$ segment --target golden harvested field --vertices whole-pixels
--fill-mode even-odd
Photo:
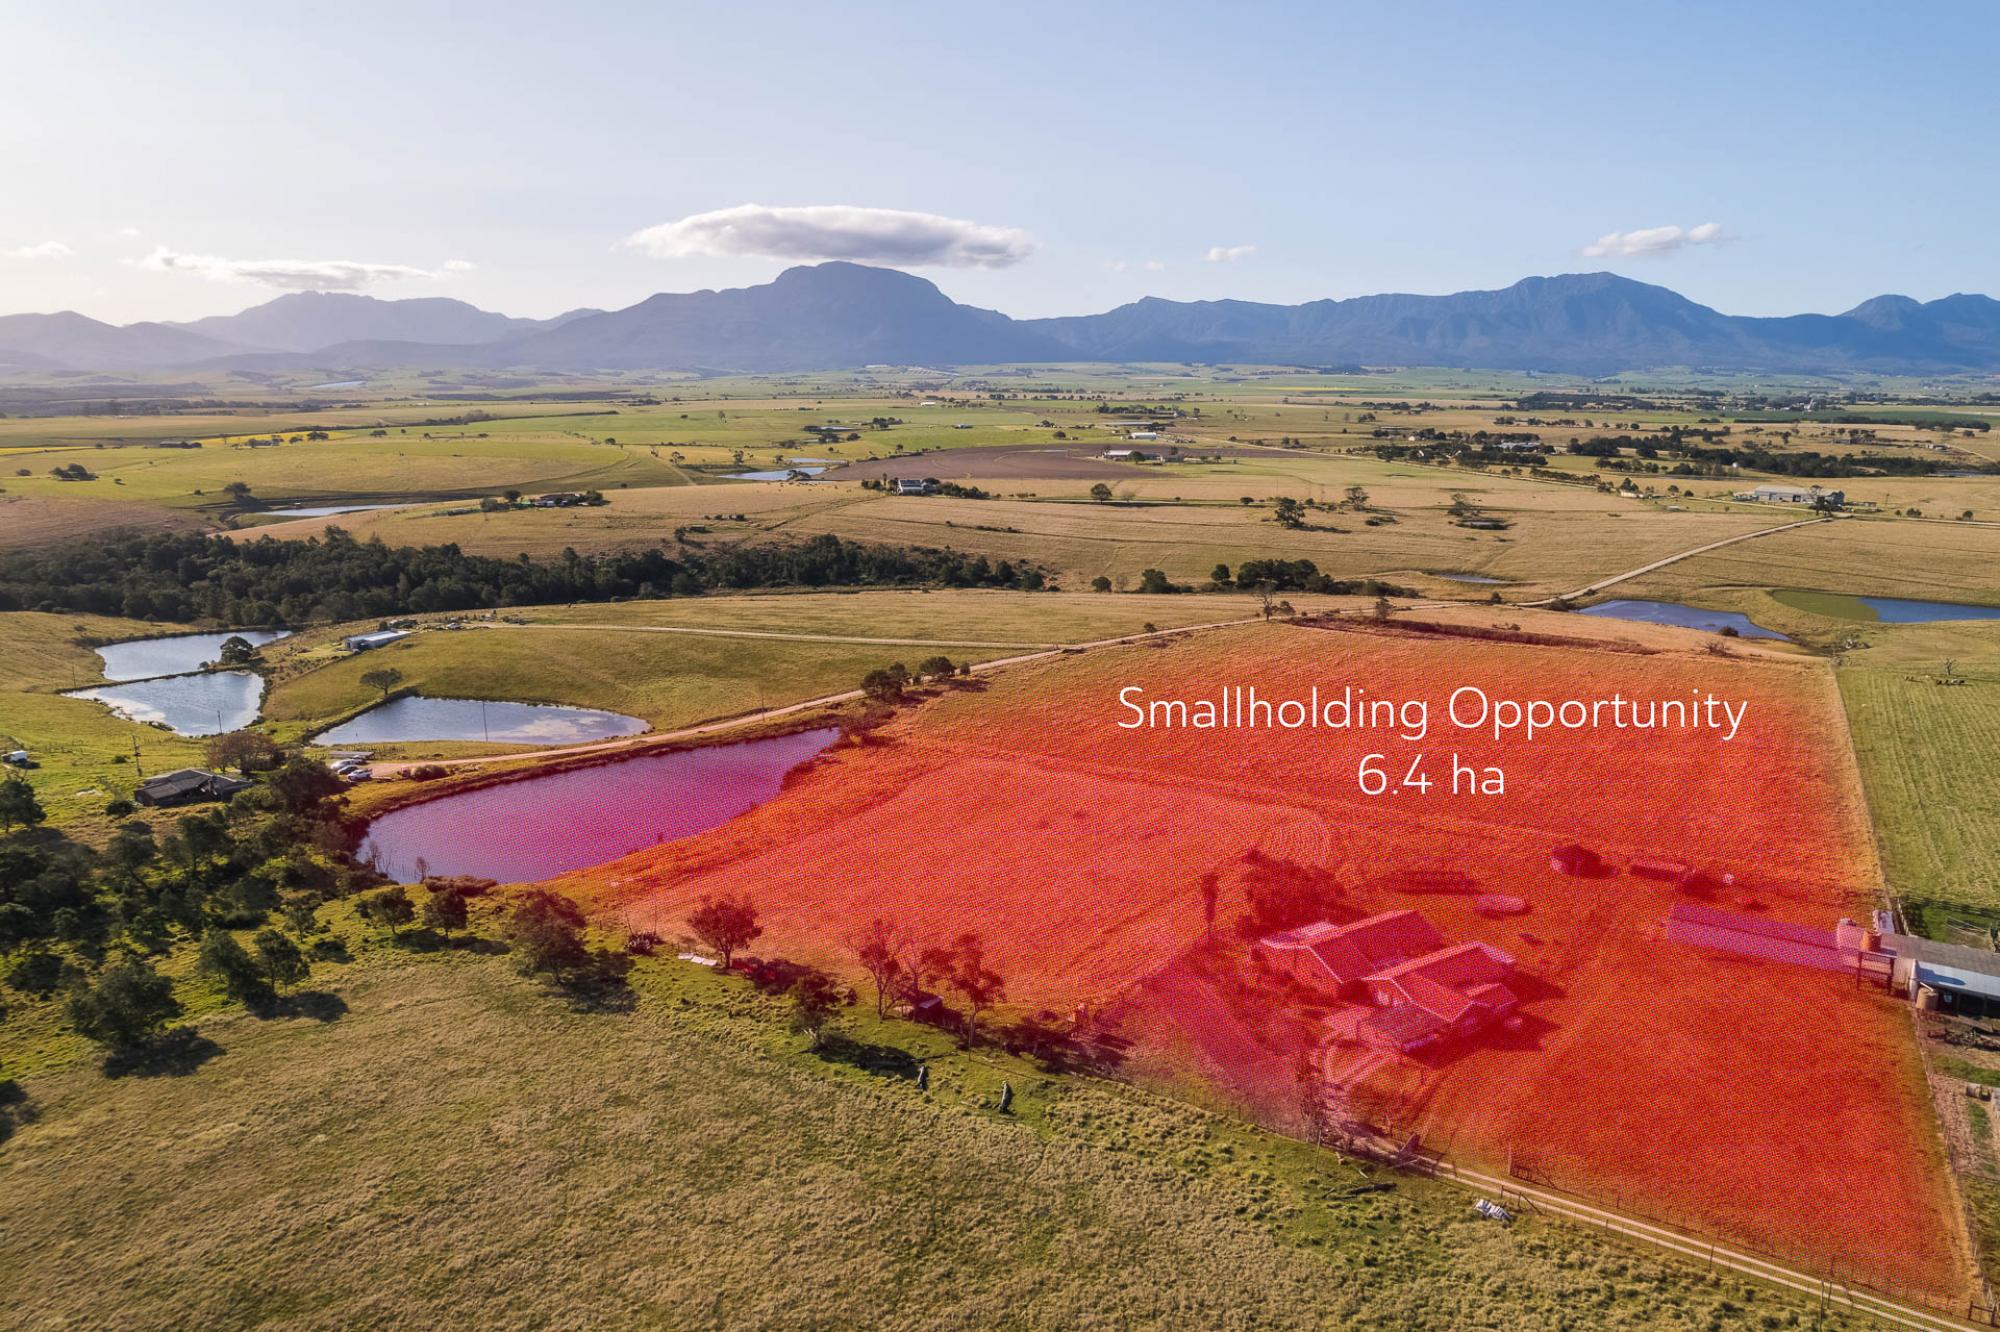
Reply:
[[[950,547],[1049,567],[1076,585],[1100,575],[1135,585],[1144,568],[1159,567],[1179,582],[1204,583],[1217,562],[1236,566],[1248,558],[1309,559],[1330,576],[1418,579],[1426,573],[1477,573],[1515,584],[1508,595],[1549,595],[1690,548],[1786,520],[1767,511],[1679,513],[1564,485],[1443,474],[1433,490],[1426,475],[1388,468],[1377,484],[1374,463],[1348,474],[1368,483],[1369,511],[1310,512],[1303,531],[1277,526],[1268,503],[1244,507],[1232,495],[1198,502],[1094,503],[1085,498],[1086,482],[1036,483],[1051,492],[1076,491],[1067,501],[890,496],[834,482],[617,491],[603,508],[443,516],[425,507],[293,522],[261,530],[284,540],[322,533],[329,525],[394,544],[456,543],[471,552],[499,555],[605,550],[670,541],[679,526],[705,526],[697,542],[795,538],[830,533],[851,540]],[[1332,481],[1301,487],[1231,478],[1216,487],[1263,497],[1326,491],[1332,503],[1341,491]],[[1504,531],[1478,531],[1457,525],[1447,511],[1455,494],[1512,525]],[[1428,591],[1466,595],[1466,587],[1438,581]],[[1144,478],[1133,487],[1177,484]],[[1395,520],[1369,527],[1370,515]]]
[[[2000,528],[1948,523],[1855,519],[1803,528],[1697,556],[1622,586],[1610,595],[1678,597],[1722,587],[1792,588],[1918,599],[1950,599],[2000,605]],[[1785,521],[1785,516],[1766,513],[1766,521]]]

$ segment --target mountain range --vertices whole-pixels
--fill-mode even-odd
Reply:
[[[387,300],[345,293],[297,292],[235,314],[183,323],[106,324],[72,312],[0,317],[0,372],[301,369],[350,372],[391,366],[728,372],[789,372],[880,364],[960,365],[1068,361],[1413,365],[1598,374],[1676,367],[1723,371],[1934,374],[2000,372],[2000,300],[1963,293],[1924,303],[1894,294],[1875,298],[1839,315],[1727,316],[1666,289],[1603,272],[1527,278],[1504,289],[1437,296],[1391,294],[1283,305],[1231,300],[1186,302],[1147,298],[1095,315],[1022,320],[953,301],[928,280],[890,269],[831,262],[788,269],[766,285],[653,296],[619,311],[580,309],[547,320],[517,319],[446,298]]]

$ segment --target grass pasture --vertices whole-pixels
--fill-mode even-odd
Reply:
[[[313,1018],[210,1014],[201,1024],[214,1052],[189,1075],[104,1078],[86,1064],[27,1081],[32,1112],[0,1146],[0,1292],[13,1326],[38,1329],[112,1322],[131,1328],[280,1324],[295,1328],[578,1325],[1106,1328],[1172,1324],[1229,1327],[1608,1325],[1692,1329],[1804,1325],[1804,1301],[1532,1215],[1504,1228],[1475,1218],[1467,1194],[1412,1178],[1375,1180],[1329,1154],[1119,1083],[1051,1075],[1001,1053],[963,1054],[935,1032],[848,1010],[834,1057],[814,1056],[783,1030],[780,1004],[676,961],[640,963],[629,1013],[575,1012],[492,957],[461,950],[427,954],[379,945],[341,916],[358,961],[315,968]],[[1003,1079],[1017,1091],[1011,1115],[990,1108]],[[931,1068],[928,1092],[908,1076],[919,1059]]]

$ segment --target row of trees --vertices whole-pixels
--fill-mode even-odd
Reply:
[[[375,538],[361,543],[336,528],[322,539],[241,541],[193,534],[129,535],[54,548],[0,553],[0,610],[74,611],[173,621],[206,619],[246,625],[295,624],[508,606],[695,595],[710,591],[780,587],[919,586],[1041,588],[1046,578],[1036,566],[945,549],[860,543],[827,534],[791,544],[645,550],[588,557],[567,549],[558,560],[504,559],[467,554],[455,545],[392,548]]]

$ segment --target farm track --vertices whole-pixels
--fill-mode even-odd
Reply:
[[[1554,1191],[1468,1169],[1447,1165],[1429,1171],[1437,1177],[1488,1188],[1505,1205],[1519,1207],[1524,1203],[1534,1211],[1593,1226],[1673,1252],[1678,1255],[1798,1292],[1887,1325],[1929,1332],[1959,1332],[1982,1325],[1910,1305],[1843,1284],[1834,1276],[1818,1276],[1704,1241],[1668,1227],[1633,1218]]]
[[[1693,548],[1638,567],[1617,575],[1591,583],[1572,592],[1536,601],[1519,603],[1530,608],[1548,606],[1558,601],[1575,600],[1690,558],[1757,538],[1833,521],[1825,517],[1817,517],[1733,536]]]

